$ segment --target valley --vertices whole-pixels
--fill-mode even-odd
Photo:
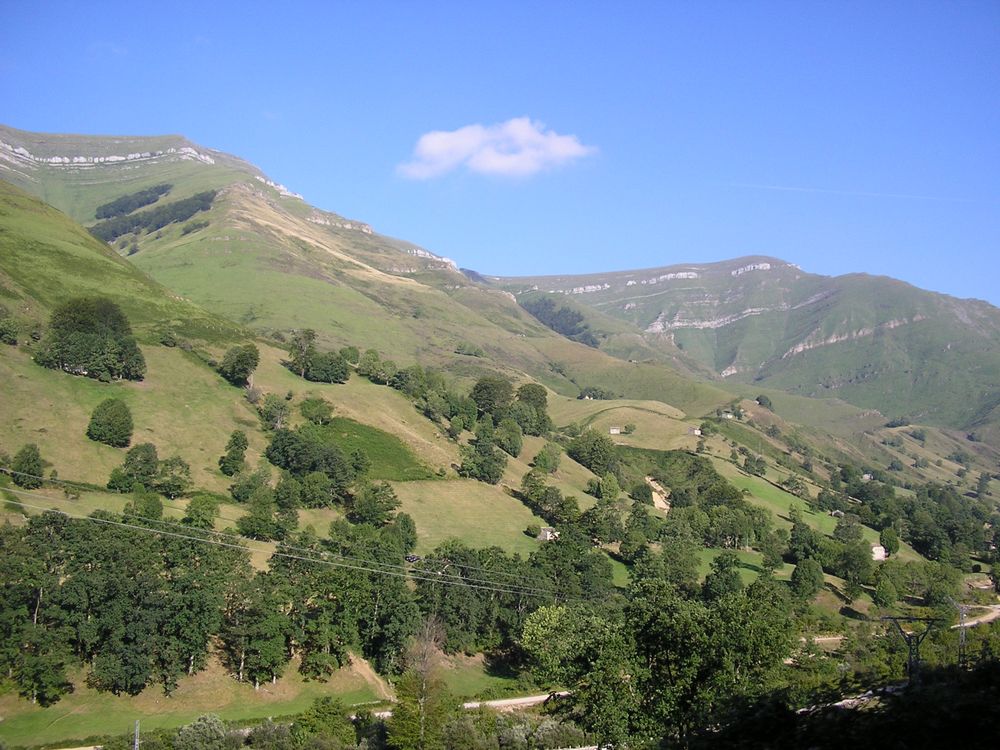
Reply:
[[[919,615],[940,623],[925,652],[941,668],[957,659],[956,603],[994,607],[1000,465],[1000,310],[863,274],[826,278],[768,256],[583,276],[488,278],[360,221],[317,209],[246,162],[175,136],[127,138],[37,134],[0,126],[0,497],[3,599],[0,735],[11,747],[80,743],[130,729],[102,724],[107,715],[142,716],[150,729],[177,729],[209,711],[236,723],[300,717],[324,696],[364,711],[406,691],[416,665],[434,663],[453,698],[487,698],[567,688],[566,711],[598,743],[611,731],[589,715],[594,686],[620,684],[622,665],[648,661],[632,711],[662,711],[673,732],[709,719],[712,701],[655,705],[664,653],[691,670],[684,691],[710,681],[721,695],[760,698],[763,685],[795,710],[824,695],[902,678],[906,659],[880,618]],[[108,375],[124,346],[80,310],[97,297],[127,318],[144,366],[140,378]],[[96,408],[111,398],[125,406],[130,428],[124,447],[91,438]],[[968,637],[985,654],[1000,632],[985,617]],[[60,341],[59,314],[81,326]],[[240,353],[253,355],[245,372],[227,370]],[[691,642],[720,657],[695,662]],[[71,360],[99,340],[85,367]]]

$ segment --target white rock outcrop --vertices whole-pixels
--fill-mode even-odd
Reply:
[[[23,147],[17,147],[0,140],[0,159],[15,163],[61,167],[84,167],[115,163],[148,161],[169,157],[200,161],[205,164],[214,165],[216,159],[189,146],[173,147],[163,150],[130,153],[119,155],[89,156],[85,155],[44,157],[34,155]]]
[[[749,264],[731,271],[731,276],[736,277],[748,272],[755,271],[766,271],[772,269],[772,265],[767,262],[762,262],[760,263]]]
[[[918,314],[908,319],[895,319],[870,327],[863,327],[850,331],[836,333],[823,337],[818,330],[814,331],[801,342],[792,347],[782,355],[782,359],[810,350],[847,341],[863,338],[874,335],[877,331],[891,330],[907,324],[918,322],[925,319],[924,316]]]
[[[292,192],[283,185],[270,180],[259,175],[255,175],[255,179],[274,189],[282,195],[288,197],[297,198],[301,200],[305,200],[302,195]]]

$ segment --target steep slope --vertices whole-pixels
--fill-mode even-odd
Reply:
[[[832,278],[806,273],[793,264],[767,257],[748,257],[725,262],[583,276],[492,279],[496,283],[527,298],[547,292],[630,324],[634,335],[669,359],[685,358],[710,370],[717,378],[769,387],[811,397],[835,397],[893,417],[897,416],[976,432],[995,440],[998,435],[993,412],[1000,403],[1000,311],[983,301],[958,299],[925,291],[892,279],[856,274]],[[617,339],[608,336],[601,346],[614,352]]]
[[[517,380],[527,375],[562,393],[575,396],[583,386],[621,383],[611,390],[633,397],[658,399],[698,414],[727,401],[729,394],[660,366],[631,364],[555,335],[523,311],[509,293],[483,286],[467,278],[451,262],[409,243],[380,235],[365,224],[314,208],[246,162],[193,144],[177,136],[149,138],[46,135],[0,127],[0,174],[90,225],[96,221],[96,209],[110,201],[159,185],[171,186],[152,206],[167,206],[208,189],[217,191],[210,210],[154,230],[124,234],[111,244],[139,268],[176,293],[279,342],[290,329],[313,327],[327,346],[353,345],[377,349],[402,365],[417,361],[443,368],[468,379],[488,370],[502,369]],[[482,358],[456,354],[458,348],[483,351]]]
[[[155,282],[93,237],[63,214],[10,184],[0,180],[0,303],[27,329],[42,323],[53,307],[71,297],[99,294],[111,298],[124,309],[141,340],[157,340],[162,333],[171,332],[182,337],[212,343],[233,340],[245,336],[235,324],[208,312]]]

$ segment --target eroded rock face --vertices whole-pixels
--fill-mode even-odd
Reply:
[[[90,155],[58,156],[40,156],[33,154],[23,147],[15,146],[0,140],[0,159],[16,164],[27,165],[44,165],[58,167],[83,167],[126,162],[135,162],[148,161],[165,158],[177,158],[197,161],[210,165],[216,164],[214,157],[188,146],[171,147],[164,150],[133,152],[117,155],[94,156]]]
[[[305,200],[302,195],[292,192],[283,185],[272,181],[257,174],[255,178],[266,185],[276,190],[283,196],[297,198],[301,200]]]
[[[731,275],[735,277],[753,271],[768,271],[772,269],[772,264],[768,262],[761,262],[746,265],[731,271]]]
[[[701,330],[721,328],[746,318],[771,312],[783,312],[789,309],[788,304],[780,304],[775,306],[747,308],[736,313],[716,318],[701,319],[687,318],[679,311],[672,316],[662,313],[645,329],[647,333],[662,333],[670,330],[683,329],[697,329]],[[709,299],[706,303],[711,303]]]
[[[864,327],[849,331],[834,334],[824,337],[818,331],[814,331],[802,341],[791,348],[782,355],[782,359],[810,350],[825,346],[872,336],[879,331],[894,329],[907,324],[918,322],[926,318],[918,314],[910,318],[890,320],[872,327]]]
[[[374,234],[371,226],[365,223],[349,221],[326,215],[316,213],[306,219],[310,222],[322,226],[329,226],[347,230],[359,231],[365,234]]]

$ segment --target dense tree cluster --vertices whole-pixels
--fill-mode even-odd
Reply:
[[[53,311],[47,331],[34,356],[35,361],[42,366],[104,380],[142,380],[147,366],[133,335],[128,320],[117,304],[106,298],[94,297],[72,299],[60,305]]]
[[[592,429],[587,429],[571,441],[567,448],[567,454],[576,461],[592,471],[595,475],[602,476],[610,472],[613,473],[619,470],[619,461],[615,446],[608,436],[602,434]]]
[[[268,460],[277,467],[287,470],[298,479],[305,479],[318,472],[322,474],[330,481],[331,501],[345,502],[349,496],[349,487],[356,477],[356,471],[348,457],[327,435],[321,427],[309,424],[294,430],[282,429],[276,430],[265,453]]]
[[[498,654],[508,653],[514,647],[527,616],[541,606],[568,598],[596,600],[607,599],[613,590],[610,563],[606,556],[591,548],[588,541],[570,533],[541,546],[525,560],[495,547],[475,550],[455,540],[441,545],[415,567],[417,575],[417,600],[422,611],[437,618],[444,630],[443,647],[449,651],[467,651],[482,650]],[[499,582],[483,586],[484,581]]]
[[[144,211],[122,215],[99,222],[88,229],[90,233],[104,242],[111,242],[121,236],[140,231],[155,231],[173,223],[186,221],[199,212],[206,211],[211,208],[217,192],[212,190],[196,194],[188,198],[178,200]]]
[[[73,519],[51,512],[32,518],[25,527],[0,529],[4,614],[0,628],[0,653],[4,670],[12,674],[21,695],[47,706],[72,689],[67,674],[78,662],[89,666],[88,683],[99,690],[137,695],[147,684],[160,683],[169,693],[183,675],[202,669],[206,662],[210,637],[220,631],[227,590],[233,581],[249,577],[246,554],[175,537],[159,537],[114,525],[115,517],[103,512],[94,517],[107,523]]]
[[[289,359],[285,364],[302,378],[315,382],[344,383],[349,379],[351,369],[347,360],[339,352],[322,352],[315,347],[316,332],[310,328],[293,332],[289,353]]]
[[[95,209],[95,217],[99,220],[112,218],[128,214],[138,209],[154,203],[163,195],[167,194],[172,188],[172,184],[159,184],[152,187],[131,193],[99,206]]]
[[[763,693],[773,682],[791,645],[790,603],[783,586],[765,576],[746,589],[721,586],[713,596],[705,599],[683,593],[663,573],[663,560],[650,556],[636,571],[623,610],[596,612],[586,605],[542,607],[527,618],[521,641],[535,674],[543,684],[569,688],[569,694],[561,700],[563,711],[596,736],[597,746],[625,746],[634,740],[687,744],[697,732],[724,723],[732,709]]]
[[[955,487],[932,483],[915,487],[915,492],[907,495],[897,494],[893,485],[876,479],[866,480],[857,467],[845,466],[834,475],[836,491],[825,491],[816,499],[820,508],[829,511],[849,512],[857,515],[863,524],[879,530],[893,529],[893,533],[929,559],[946,561],[958,567],[967,567],[970,554],[985,554],[989,552],[991,519],[997,511],[986,497],[970,497],[961,495]]]
[[[557,306],[551,296],[532,298],[523,298],[519,299],[521,306],[540,322],[547,327],[571,339],[592,347],[597,347],[600,342],[588,325],[584,320],[584,316],[579,312],[566,305]]]
[[[458,470],[460,476],[471,478],[490,484],[496,484],[500,481],[508,460],[497,446],[498,440],[491,418],[487,413],[477,424],[475,430],[475,437],[471,444],[461,447],[461,463]]]
[[[298,548],[316,550],[317,560],[291,558],[278,550],[267,573],[252,573],[247,551],[210,543],[216,539],[193,518],[185,518],[186,533],[158,520],[153,505],[137,495],[121,517],[101,511],[89,519],[73,519],[51,512],[33,518],[24,527],[0,527],[0,580],[4,617],[0,619],[0,667],[12,676],[20,693],[33,701],[51,705],[72,688],[67,675],[78,663],[88,667],[88,684],[104,692],[136,694],[150,684],[160,684],[169,694],[182,676],[204,669],[212,640],[218,639],[224,662],[237,679],[258,683],[280,676],[292,656],[300,656],[302,673],[323,678],[345,661],[347,648],[357,649],[383,670],[391,670],[419,617],[415,600],[402,579],[379,574],[378,564],[400,565],[415,540],[409,518],[401,529],[395,517],[380,526],[340,524],[322,544],[309,536],[295,539]],[[368,566],[350,569],[323,564],[317,557],[323,550],[346,554]]]
[[[122,465],[112,470],[106,487],[112,491],[124,493],[136,492],[141,488],[158,492],[170,498],[179,497],[189,491],[192,484],[189,464],[177,455],[160,460],[156,447],[150,443],[142,443],[131,447],[126,454]]]

